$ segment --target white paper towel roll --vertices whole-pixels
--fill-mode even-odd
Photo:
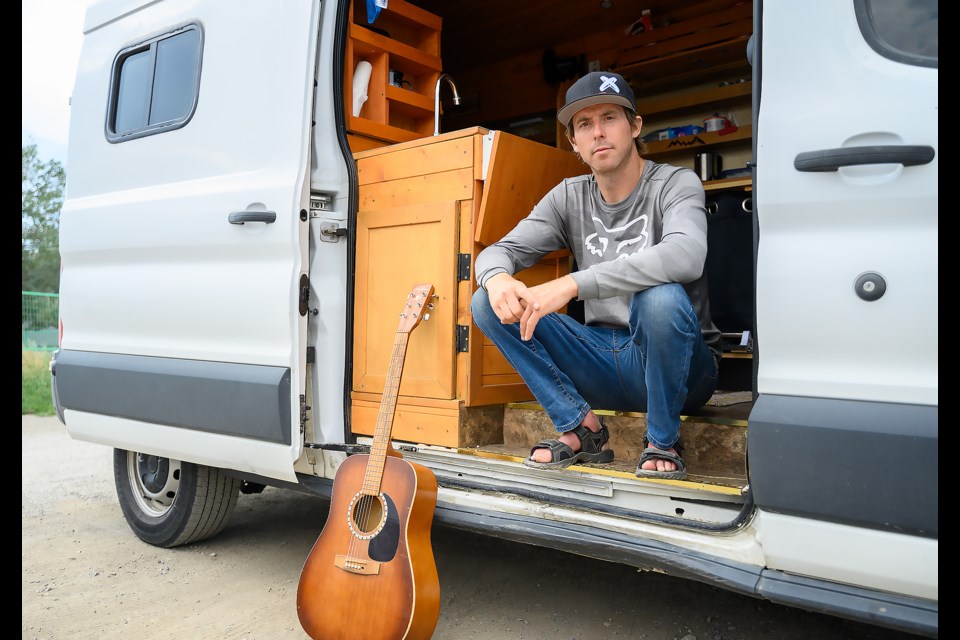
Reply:
[[[353,111],[352,115],[356,117],[360,115],[361,108],[368,98],[368,87],[373,65],[366,61],[359,61],[354,72],[353,83]]]

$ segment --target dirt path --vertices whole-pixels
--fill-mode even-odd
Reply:
[[[127,527],[116,501],[112,477],[112,451],[106,447],[72,440],[55,418],[22,417],[22,640],[104,640],[149,638],[153,640],[309,640],[296,617],[296,594],[299,571],[326,519],[326,501],[272,488],[259,495],[242,495],[227,530],[213,540],[169,551],[140,542]],[[438,526],[432,536],[441,583],[441,613],[434,640],[623,640],[908,640],[911,636],[762,602],[697,583],[538,548],[505,542]]]

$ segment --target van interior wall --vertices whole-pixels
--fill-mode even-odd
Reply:
[[[677,46],[701,47],[703,59],[687,56],[670,65],[669,44],[652,44],[666,63],[646,70],[629,64],[628,48],[636,45],[637,36],[626,36],[625,30],[641,19],[641,9],[649,9],[653,30],[646,34],[647,40],[659,30],[666,35],[677,23],[698,21],[704,24],[704,32],[730,30],[731,10],[739,11],[740,23],[749,18],[751,2],[742,0],[653,0],[638,4],[616,0],[559,4],[542,0],[518,3],[513,0],[490,0],[478,3],[453,3],[442,0],[410,0],[414,4],[443,18],[441,53],[445,73],[454,77],[462,102],[454,107],[448,93],[441,91],[443,132],[477,125],[509,132],[559,148],[570,148],[554,116],[571,81],[586,72],[590,63],[625,74],[640,101],[698,90],[725,82],[735,82],[750,78],[745,37],[725,51],[705,46],[706,38],[676,38]],[[640,114],[644,119],[643,135],[668,127],[702,123],[703,114],[672,114],[664,119]],[[724,167],[745,167],[751,153],[749,141],[739,147],[724,150]],[[722,112],[741,125],[750,125],[750,109],[741,105]],[[692,154],[678,154],[661,160],[693,169]],[[711,26],[711,16],[715,16],[716,26]]]

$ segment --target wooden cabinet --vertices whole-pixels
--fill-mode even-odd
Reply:
[[[530,211],[536,202],[563,178],[583,173],[583,167],[573,154],[508,134],[477,127],[355,153],[359,182],[352,397],[352,431],[365,436],[373,433],[398,321],[399,310],[414,283],[433,283],[436,296],[430,315],[410,336],[392,431],[395,439],[453,447],[467,447],[502,441],[502,404],[533,399],[522,380],[472,322],[469,303],[476,288],[472,264],[483,246],[498,239]],[[569,254],[559,251],[517,276],[534,285],[569,272]]]
[[[442,18],[402,0],[390,0],[387,8],[382,10],[371,25],[366,21],[365,0],[354,0],[347,44],[345,73],[346,125],[351,149],[355,152],[398,142],[405,142],[433,134],[435,89],[442,67],[440,52]],[[358,73],[358,66],[362,61],[371,65],[366,91],[367,99],[362,105],[358,115],[354,115],[354,78],[360,78],[356,90],[362,92],[364,72]],[[391,71],[402,73],[401,86],[393,86],[389,81]]]

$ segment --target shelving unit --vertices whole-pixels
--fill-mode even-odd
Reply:
[[[751,2],[744,2],[739,4],[721,3],[704,4],[698,14],[668,25],[627,37],[620,43],[617,70],[635,84],[645,88],[679,86],[704,79],[738,72],[750,68],[746,55],[746,45],[753,30]]]
[[[651,118],[702,112],[706,108],[715,109],[750,101],[752,94],[752,81],[736,83],[679,95],[672,95],[647,99],[641,99],[637,101],[638,111],[644,118]]]
[[[751,139],[752,135],[752,126],[739,126],[735,131],[722,135],[718,132],[704,132],[693,135],[679,137],[667,140],[648,142],[649,157],[659,160],[672,154],[687,154],[705,149],[712,149]]]
[[[372,24],[367,24],[364,1],[356,0],[352,6],[345,70],[346,126],[351,147],[354,152],[390,144],[409,141],[432,135],[434,126],[434,93],[442,67],[440,52],[442,19],[403,0],[390,0],[388,8],[383,9]],[[360,61],[370,62],[372,68],[367,90],[367,99],[357,116],[352,115],[354,74]],[[398,87],[388,83],[390,70],[402,72],[404,81],[403,86]]]

